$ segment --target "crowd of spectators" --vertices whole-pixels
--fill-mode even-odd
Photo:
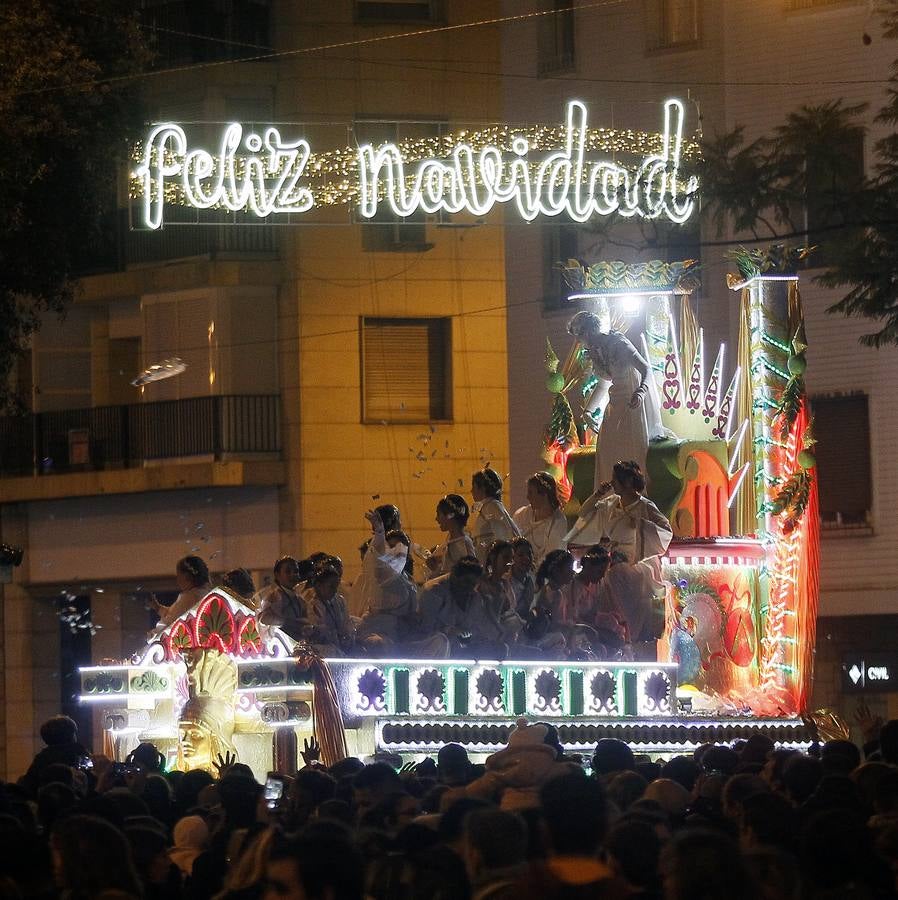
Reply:
[[[266,800],[266,791],[247,766],[222,759],[217,777],[203,770],[164,772],[163,757],[152,744],[140,744],[123,764],[90,754],[79,742],[74,721],[61,716],[46,722],[41,732],[46,745],[17,784],[3,784],[0,797],[0,898],[112,899],[301,898],[307,900],[579,900],[583,898],[635,898],[665,900],[853,900],[895,897],[898,857],[898,720],[889,721],[863,752],[845,739],[815,744],[808,753],[777,747],[761,733],[731,746],[706,745],[687,755],[653,761],[614,739],[602,739],[589,757],[566,753],[552,724],[518,722],[505,748],[476,764],[461,745],[448,744],[432,759],[344,759],[327,768],[318,763],[315,741],[305,746],[303,768],[286,778],[281,800]]]

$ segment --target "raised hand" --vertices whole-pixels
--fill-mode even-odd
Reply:
[[[872,713],[866,701],[859,701],[853,718],[855,722],[861,730],[865,743],[869,743],[878,740],[884,721],[881,716]]]
[[[321,750],[320,745],[314,735],[309,739],[304,739],[303,744],[303,749],[301,752],[301,756],[306,767],[312,766],[320,760]]]
[[[212,762],[218,773],[219,779],[223,778],[231,767],[237,762],[237,757],[235,753],[228,751],[223,755],[219,753],[216,760]]]

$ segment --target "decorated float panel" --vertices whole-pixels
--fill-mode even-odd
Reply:
[[[661,426],[639,460],[647,476],[649,496],[670,521],[674,536],[661,568],[667,591],[660,658],[678,662],[680,693],[686,707],[722,713],[743,711],[776,716],[804,713],[808,702],[816,628],[818,557],[817,487],[810,414],[804,383],[807,347],[796,270],[808,251],[777,246],[760,251],[741,248],[732,255],[740,275],[729,277],[728,286],[740,296],[739,344],[734,355],[723,345],[711,350],[692,310],[690,296],[699,284],[695,262],[605,263],[588,266],[571,259],[561,267],[572,292],[569,299],[598,316],[603,332],[617,330],[640,349],[650,371],[649,394],[654,395]],[[567,513],[575,516],[597,485],[595,472],[602,447],[602,425],[609,415],[608,390],[583,341],[576,339],[563,362],[547,344],[546,385],[555,398],[545,437],[545,458],[568,500]]]
[[[601,737],[620,737],[642,752],[675,753],[709,742],[732,741],[762,730],[782,746],[806,747],[809,734],[797,715],[806,711],[816,626],[818,533],[813,439],[804,381],[806,345],[796,269],[802,253],[775,248],[735,254],[740,274],[730,285],[740,299],[739,344],[734,355],[721,346],[711,353],[689,303],[698,280],[694,263],[565,265],[573,300],[594,309],[604,329],[622,328],[647,359],[663,431],[647,446],[644,460],[650,497],[670,520],[674,536],[661,562],[664,627],[656,661],[319,659],[278,630],[260,625],[254,610],[225,590],[212,590],[196,607],[156,633],[133,658],[81,669],[82,701],[103,708],[107,752],[121,760],[139,740],[153,740],[176,768],[213,768],[219,753],[234,753],[260,776],[270,769],[295,771],[297,736],[316,732],[326,761],[383,751],[426,754],[453,740],[482,755],[503,746],[518,715],[555,722],[562,742],[571,749],[588,750]],[[555,398],[545,438],[546,458],[567,498],[572,520],[595,487],[596,448],[612,391],[589,367],[583,346],[576,341],[563,361],[547,346],[547,386]]]

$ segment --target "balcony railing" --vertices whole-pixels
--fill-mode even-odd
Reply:
[[[148,461],[196,456],[211,456],[217,459],[230,454],[279,453],[280,446],[279,398],[275,395],[225,395],[146,403],[44,412],[20,417],[0,417],[0,476],[55,474],[76,471],[129,468]]]

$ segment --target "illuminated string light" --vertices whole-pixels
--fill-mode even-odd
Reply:
[[[145,143],[134,148],[137,165],[130,182],[130,198],[142,201],[144,226],[160,228],[165,205],[247,211],[262,219],[274,213],[303,213],[313,208],[358,204],[363,217],[372,218],[384,200],[397,215],[407,216],[416,211],[485,214],[497,203],[513,202],[525,219],[564,213],[579,222],[610,213],[684,223],[694,210],[697,179],[679,175],[682,161],[699,157],[698,144],[683,137],[684,109],[682,102],[673,98],[664,104],[664,127],[662,133],[587,128],[586,107],[578,101],[569,102],[564,126],[517,127],[502,125],[380,145],[365,144],[313,155],[307,140],[284,141],[276,128],[244,134],[243,126],[231,122],[224,129],[217,153],[189,148],[183,127],[171,122],[154,126]],[[589,162],[585,155],[599,153],[613,158]],[[531,154],[549,154],[540,162],[531,164]],[[623,163],[620,157],[642,157],[641,162]]]

